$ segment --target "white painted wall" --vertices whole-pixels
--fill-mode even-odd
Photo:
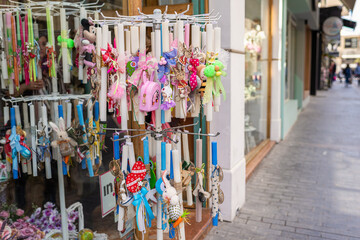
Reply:
[[[236,215],[236,211],[245,203],[245,172],[244,143],[244,87],[245,83],[244,74],[244,66],[245,57],[242,53],[230,53],[230,54],[230,59],[227,70],[228,76],[222,79],[226,91],[227,99],[221,103],[220,112],[214,113],[214,117],[211,126],[211,131],[214,132],[218,131],[222,133],[217,139],[218,143],[218,160],[224,171],[224,181],[220,184],[225,196],[225,201],[220,207],[224,221],[232,221]],[[222,17],[218,24],[222,29],[222,48],[231,49],[236,52],[244,52],[244,40],[245,0],[209,0],[209,10],[215,9],[221,13]]]

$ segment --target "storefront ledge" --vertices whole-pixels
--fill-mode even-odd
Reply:
[[[211,230],[212,226],[212,222],[211,213],[210,209],[206,208],[208,209],[203,208],[202,213],[202,221],[200,222],[196,222],[196,210],[194,209],[185,209],[190,213],[188,216],[188,221],[192,224],[190,225],[185,224],[185,238],[188,240],[199,240],[204,239],[207,233]],[[157,230],[156,227],[156,223],[155,219],[152,223],[152,227],[149,234],[148,239],[151,240],[155,240],[157,239],[156,234]],[[163,239],[166,240],[170,240],[168,233],[164,233],[163,235]]]
[[[268,154],[275,144],[277,142],[266,139],[268,140],[263,141],[259,146],[249,153],[246,157],[247,162],[246,167],[246,181],[248,181],[250,177],[256,168],[261,162],[266,155]]]

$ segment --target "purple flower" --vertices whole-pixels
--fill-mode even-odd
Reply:
[[[12,224],[12,228],[18,229],[19,230],[23,228],[23,224],[18,221],[17,221]]]
[[[55,204],[51,202],[47,202],[46,204],[45,202],[44,208],[47,209],[53,209],[55,206]]]
[[[47,218],[51,216],[52,212],[52,209],[45,209],[43,212],[43,217],[47,217]]]
[[[0,213],[0,217],[7,219],[10,215],[9,212],[5,211],[1,211]]]
[[[72,222],[71,223],[75,222],[78,218],[78,212],[74,211],[70,213],[68,217],[68,221]]]
[[[37,217],[41,214],[41,208],[40,207],[36,209],[32,216]]]
[[[75,231],[76,229],[75,225],[71,223],[69,223],[68,226],[68,230],[71,231]]]

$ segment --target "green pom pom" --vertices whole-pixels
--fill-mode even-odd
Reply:
[[[61,43],[62,39],[61,35],[58,35],[57,40],[59,43],[60,41]]]
[[[206,66],[204,70],[204,75],[209,78],[215,76],[215,66],[213,65],[208,65],[210,66]]]
[[[71,49],[72,48],[74,47],[74,40],[70,39],[67,39],[67,47]]]
[[[221,70],[225,69],[224,68],[224,66],[222,62],[218,60],[217,59],[214,63],[214,66],[218,66],[220,69]]]

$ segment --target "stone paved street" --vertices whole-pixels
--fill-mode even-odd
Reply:
[[[232,223],[220,223],[218,228],[213,228],[206,239],[269,239],[307,239],[311,240],[322,239],[360,239],[360,89],[356,85],[346,88],[338,82],[328,91],[318,92],[318,96],[312,97],[310,103],[300,115],[297,122],[285,140],[275,146],[271,152],[262,162],[247,183],[246,196],[246,203]]]

